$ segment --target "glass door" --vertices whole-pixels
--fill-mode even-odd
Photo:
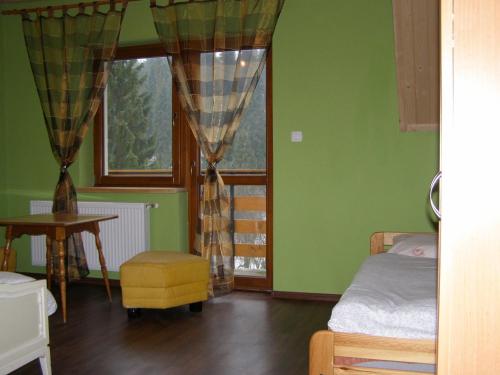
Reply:
[[[232,236],[235,252],[235,285],[237,289],[272,290],[272,130],[271,57],[268,53],[266,65],[252,98],[252,100],[243,117],[232,146],[218,165],[218,169],[223,178],[226,189],[231,199],[230,212],[233,224]],[[190,252],[198,252],[199,235],[201,222],[199,211],[200,198],[202,193],[206,164],[192,136],[191,135],[189,182],[189,224]]]

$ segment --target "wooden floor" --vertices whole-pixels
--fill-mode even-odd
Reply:
[[[113,303],[107,302],[104,289],[100,286],[74,284],[69,287],[68,303],[69,308],[68,323],[63,325],[59,309],[50,319],[51,353],[53,374],[85,374],[108,375],[112,374],[225,375],[307,375],[308,355],[308,340],[314,331],[325,328],[330,315],[332,304],[321,302],[311,302],[273,299],[268,294],[245,292],[237,292],[211,300],[203,305],[203,313],[192,313],[185,307],[162,310],[146,310],[138,320],[129,321],[121,303],[120,288],[113,288]],[[13,373],[15,374],[40,374],[41,370],[36,360]]]

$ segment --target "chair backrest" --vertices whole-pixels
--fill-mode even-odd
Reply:
[[[2,308],[2,317],[0,321],[0,373],[8,373],[37,358],[46,357],[49,352],[48,346],[49,342],[46,281],[41,279],[36,281],[14,284],[0,284],[0,304]]]

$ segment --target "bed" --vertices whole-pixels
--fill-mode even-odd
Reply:
[[[0,272],[0,304],[1,308],[0,319],[0,374],[6,374],[35,359],[39,359],[43,375],[51,374],[48,323],[48,316],[56,311],[57,305],[52,295],[47,289],[45,280],[35,280],[26,276],[10,272]]]
[[[370,256],[363,264],[352,283],[332,312],[332,317],[328,323],[329,329],[318,331],[311,336],[309,351],[309,375],[418,375],[434,373],[435,355],[436,299],[436,259],[429,258],[427,252],[431,250],[423,246],[413,249],[417,256],[403,252],[395,253],[385,253],[401,238],[425,237],[430,234],[422,234],[395,232],[379,232],[372,235],[370,241]],[[376,312],[380,310],[384,310],[384,314]],[[379,274],[378,280],[373,279]]]

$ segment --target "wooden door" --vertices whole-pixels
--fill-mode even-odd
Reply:
[[[442,54],[441,169],[443,173],[440,188],[441,225],[439,275],[438,375],[500,375],[500,0],[441,0]]]
[[[392,2],[393,8],[396,68],[397,75],[400,122],[400,131],[438,131],[439,125],[439,0],[398,0]]]

